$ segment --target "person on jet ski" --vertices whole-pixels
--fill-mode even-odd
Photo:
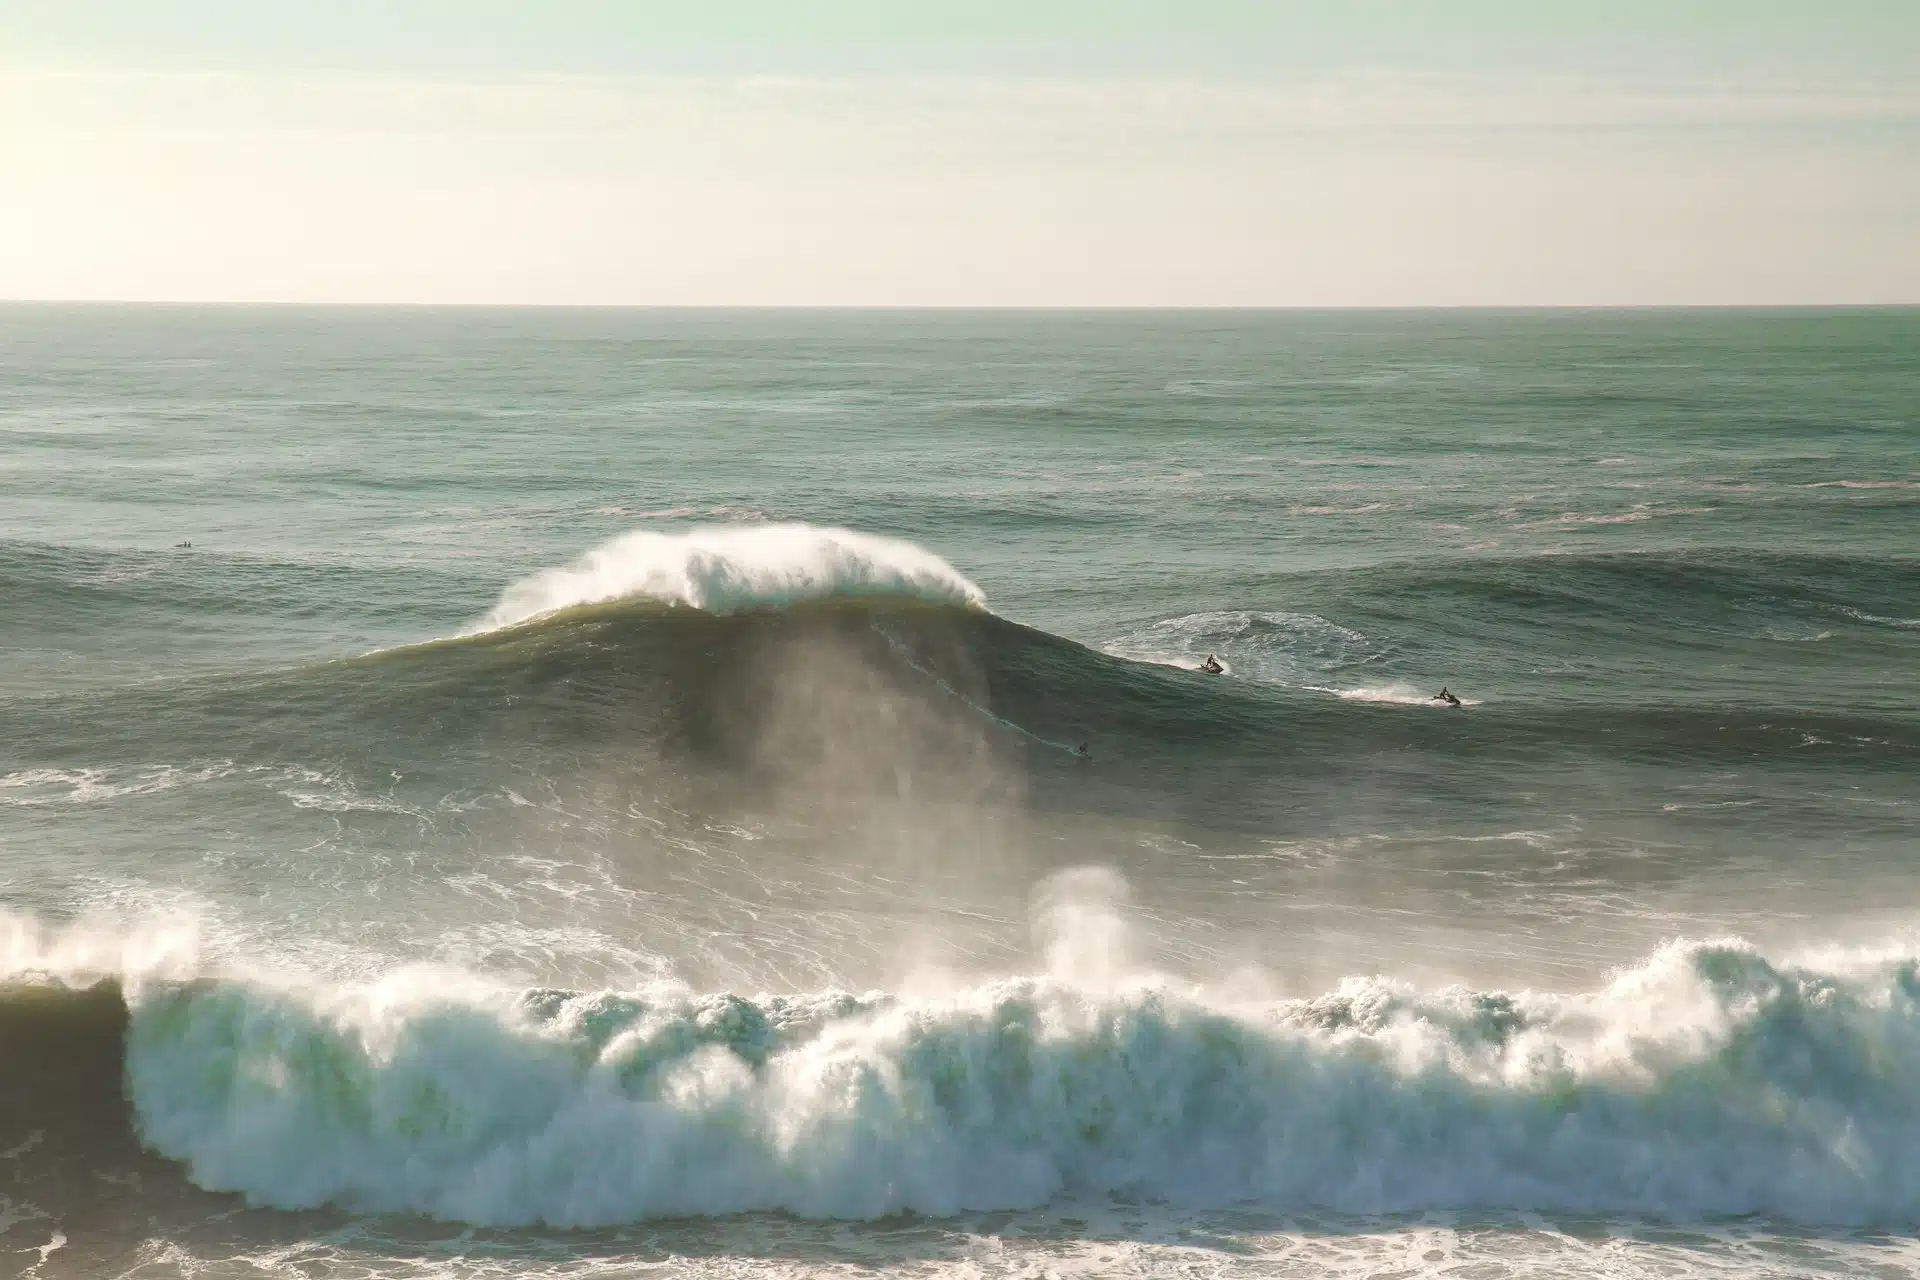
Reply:
[[[1460,699],[1451,693],[1447,687],[1443,686],[1442,690],[1434,696],[1433,700],[1444,701],[1451,707],[1460,707],[1462,704]]]
[[[1224,672],[1224,668],[1213,654],[1209,654],[1199,670],[1209,674],[1220,674]]]

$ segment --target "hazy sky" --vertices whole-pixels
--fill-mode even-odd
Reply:
[[[0,0],[0,297],[649,304],[1332,305],[1920,302],[1920,0],[1345,1],[715,0],[677,4],[602,0]]]

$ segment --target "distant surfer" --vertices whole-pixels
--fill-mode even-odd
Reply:
[[[1083,742],[1075,749],[1075,755],[1081,760],[1086,761],[1090,761],[1090,742]]]
[[[1209,653],[1204,663],[1200,666],[1199,670],[1205,673],[1215,675],[1223,673],[1225,669],[1214,654]]]
[[[1440,692],[1434,696],[1432,700],[1445,702],[1450,707],[1457,708],[1463,705],[1460,699],[1451,693],[1444,685]]]

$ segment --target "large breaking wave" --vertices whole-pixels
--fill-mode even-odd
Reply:
[[[269,1206],[418,1212],[469,1223],[584,1225],[762,1209],[835,1219],[1036,1206],[1062,1194],[1121,1193],[1187,1205],[1255,1204],[1368,1212],[1470,1207],[1703,1215],[1760,1213],[1807,1222],[1910,1221],[1920,1214],[1920,963],[1910,949],[1792,964],[1737,941],[1673,942],[1586,994],[1417,989],[1380,978],[1353,978],[1320,997],[1249,1006],[1166,981],[1116,977],[1066,959],[1108,944],[1095,908],[1064,935],[1049,973],[973,984],[932,997],[830,992],[798,996],[503,989],[459,974],[398,972],[373,983],[327,986],[167,968],[117,973],[126,1007],[122,1048],[96,1036],[37,1034],[79,1053],[118,1053],[139,1140],[185,1167],[195,1184]],[[17,1031],[46,1016],[47,988],[13,986],[0,1001],[0,1024]],[[120,1106],[69,1090],[52,1098],[10,1097],[16,1107]],[[97,996],[68,994],[66,1019],[106,1027]],[[108,1063],[60,1063],[60,1080],[103,1077]],[[15,977],[34,964],[15,947]],[[37,1120],[73,1131],[72,1116]]]
[[[1496,641],[1423,637],[1387,605],[1473,587],[1518,616],[1549,608],[1543,592],[1665,582],[1686,566],[1652,556],[1478,566],[1471,578],[1393,576],[1367,606],[1374,635],[1316,614],[1233,611],[1161,620],[1099,650],[989,612],[978,588],[939,557],[903,541],[788,524],[633,535],[509,587],[473,634],[313,665],[106,689],[66,700],[19,700],[8,715],[18,740],[55,745],[5,773],[16,784],[60,777],[147,778],[158,761],[354,761],[376,746],[390,768],[440,795],[513,771],[557,777],[580,765],[663,763],[651,786],[670,773],[723,788],[744,775],[805,791],[830,755],[837,784],[864,775],[885,791],[974,776],[973,759],[986,751],[1042,805],[1148,817],[1203,809],[1216,828],[1276,831],[1339,800],[1328,783],[1413,750],[1426,764],[1401,790],[1430,785],[1452,803],[1511,803],[1500,764],[1518,753],[1588,763],[1763,762],[1892,773],[1909,768],[1920,741],[1908,706],[1824,705],[1784,686],[1679,690],[1636,679],[1574,678],[1534,676],[1498,655]],[[1419,663],[1447,673],[1477,664],[1501,668],[1483,684],[1453,676],[1471,714],[1406,716],[1408,706],[1432,708],[1431,686],[1403,677]],[[1860,623],[1861,638],[1830,661],[1897,657],[1912,632]],[[1179,668],[1218,649],[1232,674],[1219,680]],[[1906,616],[1849,581],[1848,597]],[[1071,748],[1086,741],[1098,767],[1080,768]],[[1823,561],[1801,566],[1802,577],[1847,566]],[[1385,812],[1397,795],[1376,790],[1369,802]],[[1776,580],[1797,561],[1767,561]],[[1647,659],[1635,656],[1621,671],[1645,673]]]
[[[905,540],[798,523],[706,527],[678,533],[635,531],[592,549],[567,566],[539,571],[508,586],[473,631],[490,631],[575,606],[621,600],[649,600],[719,613],[838,596],[892,596],[979,607],[986,600],[982,591],[941,558]]]

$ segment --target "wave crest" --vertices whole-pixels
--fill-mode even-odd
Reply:
[[[1033,1207],[1064,1193],[1120,1192],[1176,1202],[1376,1211],[1496,1207],[1718,1215],[1760,1213],[1825,1222],[1911,1217],[1920,1205],[1920,1117],[1910,1095],[1920,1072],[1919,988],[1908,956],[1855,960],[1824,970],[1775,964],[1741,942],[1671,944],[1592,994],[1437,990],[1360,977],[1317,999],[1246,1008],[1160,984],[1090,987],[1057,977],[1009,978],[932,999],[830,993],[800,997],[504,991],[403,973],[370,987],[294,991],[227,979],[148,983],[133,991],[126,1076],[144,1142],[187,1165],[195,1182],[269,1205],[419,1212],[479,1224],[590,1225],[765,1209],[825,1219]]]
[[[542,570],[509,585],[491,610],[470,628],[469,634],[497,630],[575,606],[641,598],[718,614],[835,596],[904,596],[939,603],[984,607],[984,593],[942,558],[906,540],[799,523],[701,527],[678,533],[639,531],[613,539],[583,554],[570,565]]]
[[[1738,939],[1670,943],[1586,993],[1425,988],[1355,976],[1317,998],[1250,1003],[1082,962],[1114,951],[1118,878],[1088,871],[1065,877],[1037,900],[1050,971],[927,994],[700,995],[668,983],[629,993],[507,988],[459,970],[402,969],[370,982],[289,981],[201,958],[177,928],[52,928],[0,913],[0,1092],[53,1136],[40,1160],[124,1126],[93,1154],[96,1168],[125,1170],[141,1146],[182,1163],[193,1183],[271,1207],[415,1212],[482,1225],[597,1225],[768,1209],[829,1219],[1035,1207],[1060,1195],[1111,1192],[1183,1204],[1379,1212],[1490,1208],[1643,1213],[1675,1218],[1759,1214],[1812,1223],[1911,1221],[1920,1210],[1920,964],[1909,945],[1774,960]]]

